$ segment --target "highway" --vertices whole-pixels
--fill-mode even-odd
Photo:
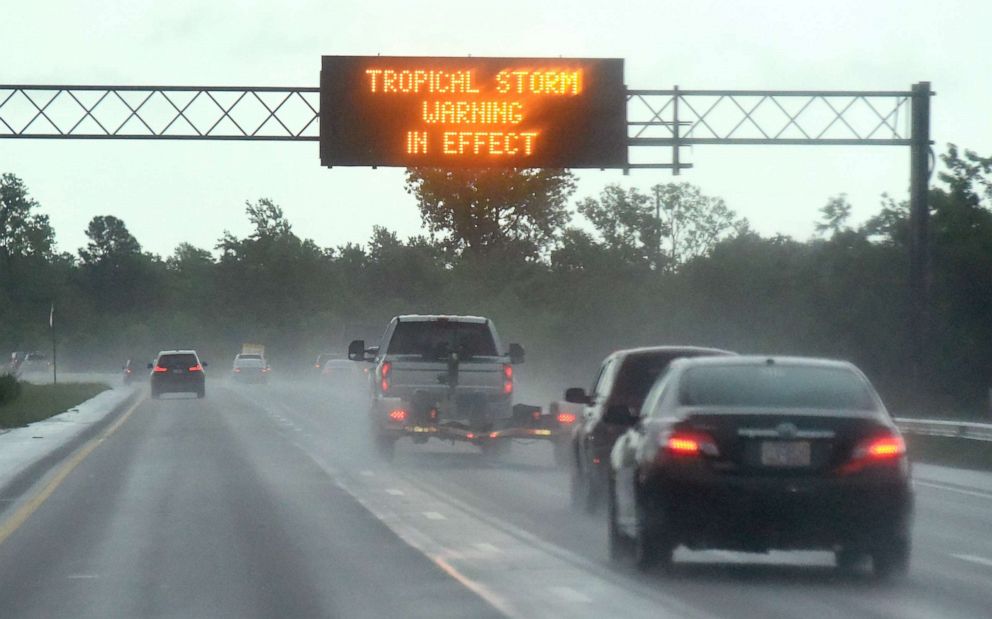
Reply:
[[[607,562],[604,516],[577,515],[568,508],[567,474],[554,466],[549,445],[517,442],[502,460],[485,459],[469,445],[399,443],[393,464],[382,463],[369,453],[361,399],[306,382],[238,386],[212,380],[205,400],[176,397],[154,401],[144,398],[119,414],[89,453],[66,461],[21,496],[0,496],[0,611],[3,618],[212,617],[783,617],[986,618],[992,605],[992,491],[965,484],[918,483],[913,565],[907,579],[879,585],[868,574],[838,575],[827,553],[773,553],[769,555],[678,551],[674,573],[642,575]]]

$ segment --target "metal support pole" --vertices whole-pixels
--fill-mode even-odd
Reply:
[[[672,101],[673,105],[673,152],[672,156],[673,168],[673,175],[676,176],[680,175],[680,127],[678,111],[679,109],[679,87],[675,84],[673,97]]]
[[[910,224],[910,286],[910,337],[913,383],[920,388],[926,389],[930,375],[929,350],[930,321],[929,230],[929,208],[928,204],[930,136],[930,98],[932,94],[929,82],[920,82],[912,86],[911,117]]]

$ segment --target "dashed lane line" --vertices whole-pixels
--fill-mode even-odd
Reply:
[[[914,484],[922,486],[966,495],[976,497],[988,499],[992,500],[992,493],[978,490],[973,490],[958,486],[919,480],[914,480]]]
[[[987,567],[992,567],[992,559],[974,555],[964,554],[952,554],[951,556],[960,560]]]
[[[568,586],[555,586],[548,589],[554,594],[561,599],[568,602],[587,604],[591,603],[592,599],[588,596]]]

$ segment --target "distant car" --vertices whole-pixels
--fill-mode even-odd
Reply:
[[[606,485],[609,455],[616,440],[627,428],[610,422],[603,417],[612,406],[626,406],[634,415],[639,411],[644,398],[658,376],[664,372],[672,361],[677,358],[736,354],[725,350],[690,346],[656,346],[615,351],[604,359],[589,395],[580,388],[571,388],[566,393],[566,402],[584,406],[572,432],[569,452],[566,457],[571,470],[570,491],[572,508],[593,512],[605,505]]]
[[[322,380],[328,384],[348,388],[368,388],[368,368],[359,365],[347,359],[338,359],[332,358],[325,361],[321,373]]]
[[[131,384],[136,377],[139,370],[140,364],[136,359],[128,359],[124,364],[122,368],[122,380],[124,384]]]
[[[236,381],[245,382],[262,383],[267,382],[271,369],[265,359],[261,354],[247,353],[242,353],[235,356],[233,363],[232,372],[232,376]]]
[[[335,359],[346,358],[342,355],[331,353],[320,353],[317,357],[313,364],[312,373],[315,376],[321,376],[323,373],[323,369],[327,361]]]
[[[833,549],[839,569],[850,569],[869,556],[877,577],[903,573],[909,565],[913,495],[904,440],[869,380],[851,363],[807,358],[740,356],[675,360],[647,395],[640,415],[621,405],[605,412],[609,422],[628,427],[611,451],[609,487],[609,548],[613,560],[633,559],[639,568],[670,563],[675,547],[766,552],[772,549]]]
[[[205,397],[205,375],[204,368],[208,365],[201,362],[195,350],[170,350],[159,352],[155,362],[147,366],[152,370],[150,377],[151,398],[157,398],[163,393],[183,392],[188,393],[195,393],[199,399]]]
[[[28,352],[25,356],[19,367],[19,371],[23,374],[34,373],[47,372],[51,370],[51,363],[45,354],[38,352]]]

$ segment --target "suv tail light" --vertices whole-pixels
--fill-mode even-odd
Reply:
[[[888,434],[861,441],[856,446],[852,452],[850,460],[839,469],[842,474],[848,474],[857,472],[871,465],[897,461],[906,455],[906,445],[902,437],[896,434]]]
[[[156,364],[152,371],[155,373],[164,373],[168,372],[168,369],[160,366]]]
[[[503,394],[508,395],[513,393],[513,367],[509,364],[503,364],[503,375],[504,379],[503,388]]]
[[[708,433],[692,431],[677,431],[661,436],[662,453],[669,456],[680,458],[687,458],[698,457],[702,455],[711,456],[719,456],[719,450],[714,439]]]
[[[382,392],[388,392],[390,387],[389,376],[392,366],[391,362],[384,362],[381,367],[381,384],[380,384]],[[405,412],[404,415],[405,418]]]
[[[202,365],[198,363],[197,364],[193,366],[188,368],[189,373],[190,372],[202,372],[203,370]]]

